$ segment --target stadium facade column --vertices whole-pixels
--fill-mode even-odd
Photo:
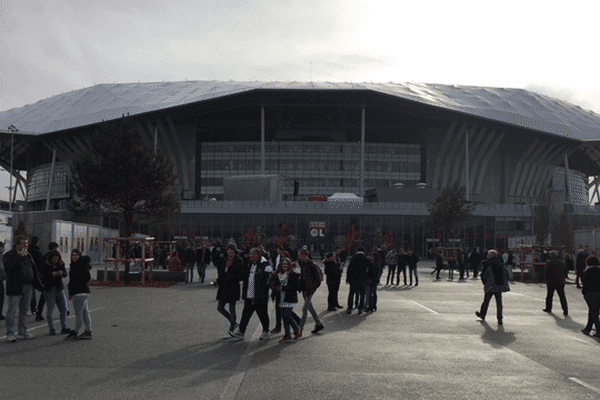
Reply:
[[[262,107],[261,108],[261,174],[264,175],[265,173],[265,110],[264,106]]]
[[[51,194],[53,181],[54,173],[56,158],[56,148],[53,148],[53,153],[51,167],[49,180],[48,185],[47,193],[45,210],[49,212],[50,208]]]
[[[470,201],[469,192],[470,194],[469,167],[469,129],[465,129],[465,168],[466,196],[466,202]]]
[[[361,132],[361,155],[360,178],[360,192],[359,196],[364,199],[364,174],[365,152],[365,119],[366,111],[364,106],[362,109]]]

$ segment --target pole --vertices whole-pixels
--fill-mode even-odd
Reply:
[[[12,199],[13,187],[12,183],[13,173],[13,156],[14,136],[14,129],[11,129],[11,158],[10,173],[9,194],[9,213],[12,212]]]
[[[466,192],[466,202],[470,201],[470,190],[469,163],[469,131],[467,128],[465,131],[465,160],[466,164],[465,171],[466,186],[465,184]]]
[[[264,106],[262,107],[261,108],[261,174],[264,175],[265,173],[265,110]]]
[[[47,192],[46,205],[45,210],[47,211],[50,209],[51,193],[53,181],[55,164],[56,156],[56,148],[53,149],[53,154],[50,173]]]
[[[364,174],[365,152],[365,125],[366,111],[364,106],[362,109],[361,133],[361,152],[360,187],[360,191],[359,195],[362,199],[364,196]]]
[[[158,126],[155,126],[154,139],[154,151],[156,154],[157,150],[158,132]]]

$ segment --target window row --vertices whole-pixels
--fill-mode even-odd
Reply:
[[[341,171],[360,172],[360,162],[356,161],[315,161],[283,160],[265,160],[265,169],[271,171]],[[201,165],[202,171],[225,170],[252,171],[261,171],[261,161],[253,160],[202,160]],[[399,172],[420,172],[420,163],[416,162],[367,161],[365,161],[365,171],[372,172],[386,172],[390,173]]]
[[[360,143],[350,143],[338,144],[328,143],[300,142],[285,143],[279,142],[269,142],[265,144],[265,151],[275,153],[291,153],[295,154],[300,153],[306,154],[317,153],[324,153],[328,154],[345,153],[360,154],[361,148]],[[261,146],[259,142],[244,142],[228,143],[210,142],[208,143],[202,143],[202,153],[261,153]],[[420,145],[376,143],[365,143],[365,152],[368,154],[374,154],[401,155],[403,154],[420,155]]]

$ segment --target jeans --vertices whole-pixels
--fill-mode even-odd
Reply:
[[[369,284],[365,285],[365,292],[364,309],[367,310],[375,310],[377,305],[377,289],[378,283],[374,283],[369,285]]]
[[[23,285],[23,294],[20,296],[7,296],[8,302],[7,306],[6,325],[6,332],[7,336],[15,334],[14,329],[15,316],[18,309],[18,335],[25,335],[27,332],[26,322],[27,316],[27,312],[30,306],[30,300],[33,289],[32,284],[27,285]]]
[[[406,276],[406,265],[398,264],[397,269],[397,277],[396,282],[399,286],[400,278],[400,273],[402,272],[404,280],[404,282],[405,286],[407,281]]]
[[[85,325],[85,332],[92,332],[91,321],[88,309],[88,302],[89,294],[85,293],[81,293],[73,296],[72,300],[76,318],[75,325],[75,332],[78,333],[83,323]]]
[[[494,292],[492,293],[486,292],[484,297],[484,301],[481,306],[480,312],[483,318],[486,316],[490,300],[494,296],[495,296],[497,308],[497,317],[498,321],[502,321],[503,318],[502,313],[503,309],[502,300],[502,292]]]
[[[597,334],[600,333],[600,322],[599,318],[600,306],[600,293],[596,292],[585,293],[584,298],[589,307],[588,318],[587,326],[583,329],[589,332],[595,324]]]
[[[299,325],[294,317],[293,307],[280,307],[284,328],[285,333],[284,334],[285,337],[291,337],[290,327],[295,331],[300,329]]]
[[[553,296],[555,289],[558,294],[563,312],[568,312],[567,301],[564,290],[565,285],[560,285],[556,286],[552,285],[547,285],[546,308],[546,310],[551,311],[552,309]]]
[[[235,328],[237,316],[236,315],[236,301],[231,302],[227,303],[221,300],[219,300],[217,309],[230,323],[229,331],[233,331]],[[229,313],[225,308],[226,303],[229,305]]]
[[[414,273],[415,281],[416,285],[418,285],[418,280],[417,267],[411,268],[413,267],[409,267],[410,284],[412,285],[412,278]]]
[[[206,263],[199,263],[201,262],[197,263],[197,267],[200,283],[202,283],[204,282],[206,273],[207,265]]]
[[[185,279],[186,283],[190,282],[190,284],[193,280],[193,272],[194,263],[186,263],[185,266],[185,273],[186,271]]]
[[[308,312],[309,310],[314,320],[316,325],[321,325],[321,322],[317,313],[312,304],[312,298],[314,294],[309,296],[303,290],[302,294],[304,299],[304,303],[302,309],[302,315],[301,320],[299,325],[301,330],[303,329],[307,318]]]
[[[60,321],[61,329],[67,329],[66,316],[67,318],[67,304],[65,295],[63,290],[59,290],[58,288],[53,288],[50,290],[44,291],[44,295],[46,299],[46,303],[47,315],[46,313],[47,324],[50,332],[54,332],[54,322],[53,320],[54,306],[60,304],[58,307],[59,311],[59,317]]]

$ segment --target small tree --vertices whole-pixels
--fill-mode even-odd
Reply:
[[[428,205],[428,210],[430,213],[430,218],[426,223],[424,228],[433,233],[443,231],[447,239],[451,236],[451,232],[454,227],[472,216],[474,205],[466,201],[466,191],[464,187],[455,184],[442,189],[435,202]]]
[[[172,219],[181,209],[181,203],[176,188],[177,178],[174,172],[174,164],[160,149],[154,150],[140,127],[122,120],[118,125],[103,127],[103,132],[95,134],[91,141],[91,152],[77,157],[72,163],[72,178],[73,194],[70,206],[71,211],[80,215],[106,215],[119,216],[124,222],[123,237],[129,237],[133,234],[133,221],[145,220],[151,223]]]

